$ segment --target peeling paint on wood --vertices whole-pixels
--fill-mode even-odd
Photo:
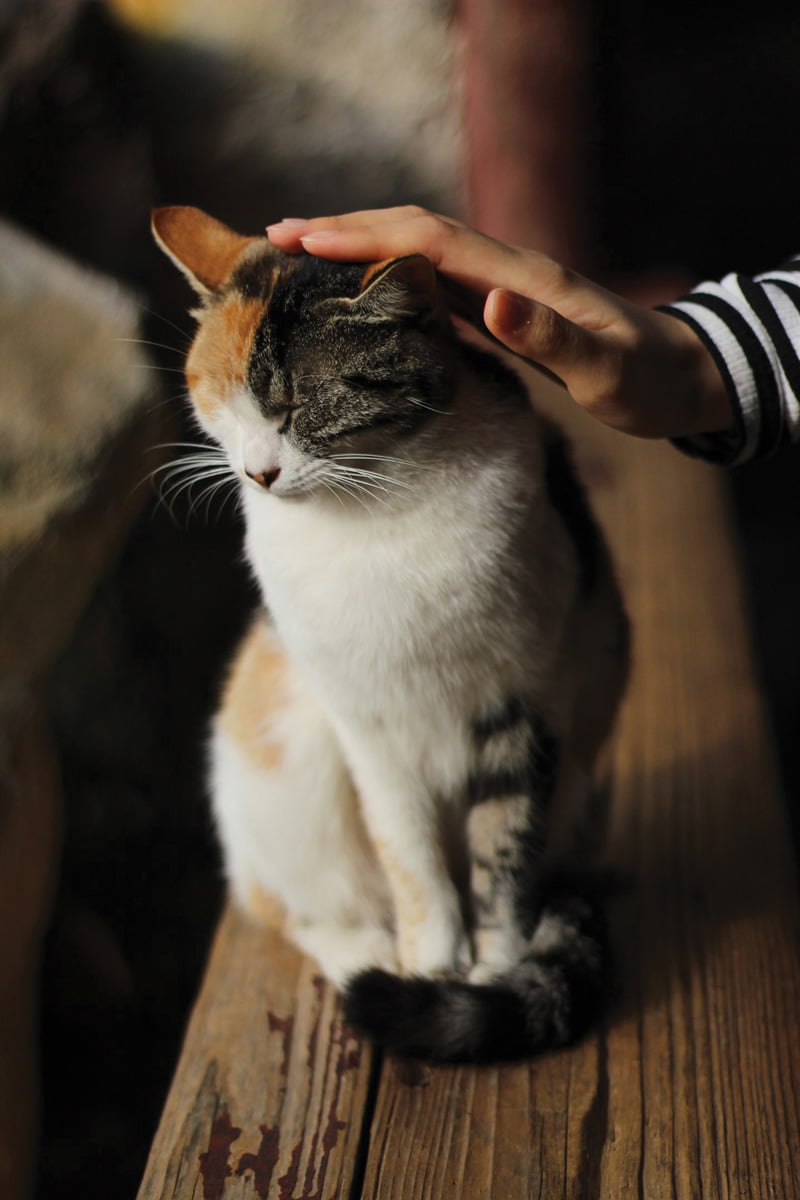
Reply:
[[[141,1200],[160,1198],[202,1200],[333,1200],[350,1196],[370,1082],[372,1054],[341,1022],[337,994],[277,933],[261,930],[229,910],[221,922],[202,989],[187,1034],[184,1049],[139,1196]]]
[[[232,1126],[228,1112],[223,1112],[213,1123],[209,1138],[208,1149],[199,1156],[199,1167],[203,1183],[203,1200],[221,1200],[226,1179],[232,1175],[229,1158],[232,1144],[239,1138],[242,1129]]]

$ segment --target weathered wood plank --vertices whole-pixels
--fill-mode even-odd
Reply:
[[[228,910],[220,923],[203,985],[189,1025],[181,1057],[139,1194],[139,1200],[221,1200],[314,1197],[326,1200],[350,1196],[369,1084],[371,1053],[339,1023],[335,991],[319,977],[311,963],[270,932],[259,930]]]
[[[800,1135],[800,973],[794,869],[746,627],[746,609],[721,479],[713,471],[683,459],[674,450],[592,433],[587,466],[596,503],[609,528],[635,627],[635,671],[613,752],[606,858],[632,885],[612,906],[620,980],[620,999],[605,1029],[578,1047],[529,1065],[477,1070],[386,1068],[380,1083],[365,1178],[364,1197],[539,1197],[575,1200],[762,1197],[800,1197],[796,1150]]]
[[[582,1190],[580,1169],[586,1158],[586,1135],[596,1124],[598,1064],[594,1042],[580,1052],[545,1058],[532,1069],[529,1063],[498,1068],[416,1067],[394,1062],[386,1063],[379,1090],[363,1196],[368,1197],[470,1197],[567,1196],[579,1200],[591,1194]]]
[[[800,1192],[794,1152],[800,1133],[800,971],[798,962],[795,870],[746,623],[746,605],[721,475],[683,460],[667,447],[625,443],[614,450],[619,477],[609,514],[637,630],[637,668],[615,758],[615,801],[609,842],[613,860],[637,870],[636,892],[621,908],[619,932],[631,935],[621,956],[630,1010],[617,1027],[627,1053],[639,1041],[643,1146],[627,1167],[638,1161],[645,1196],[797,1196]],[[612,1167],[609,1141],[606,1154],[609,1186],[625,1166]],[[627,1119],[619,1108],[617,1126]]]

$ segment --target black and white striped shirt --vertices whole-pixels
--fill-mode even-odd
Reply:
[[[734,406],[737,421],[731,431],[675,441],[678,446],[688,452],[728,466],[772,454],[781,447],[800,438],[800,254],[776,270],[751,278],[735,274],[728,275],[719,283],[704,283],[681,299],[660,309],[681,319],[692,327],[711,353],[725,381]]]

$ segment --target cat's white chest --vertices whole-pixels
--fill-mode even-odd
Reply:
[[[328,679],[340,695],[350,686],[359,693],[392,690],[404,683],[410,686],[425,676],[455,678],[482,656],[493,609],[492,581],[498,577],[498,540],[491,530],[478,528],[445,494],[434,507],[389,514],[342,515],[328,506],[288,503],[256,496],[249,502],[247,549],[272,616],[293,658],[320,679]]]

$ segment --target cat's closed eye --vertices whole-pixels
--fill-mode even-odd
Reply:
[[[357,389],[375,392],[391,390],[395,389],[397,385],[395,381],[362,374],[353,374],[342,377],[342,382],[346,385]]]
[[[293,419],[299,405],[287,405],[275,410],[274,415],[277,417],[283,417],[282,422],[277,431],[279,435],[284,435],[289,432],[292,426]]]

